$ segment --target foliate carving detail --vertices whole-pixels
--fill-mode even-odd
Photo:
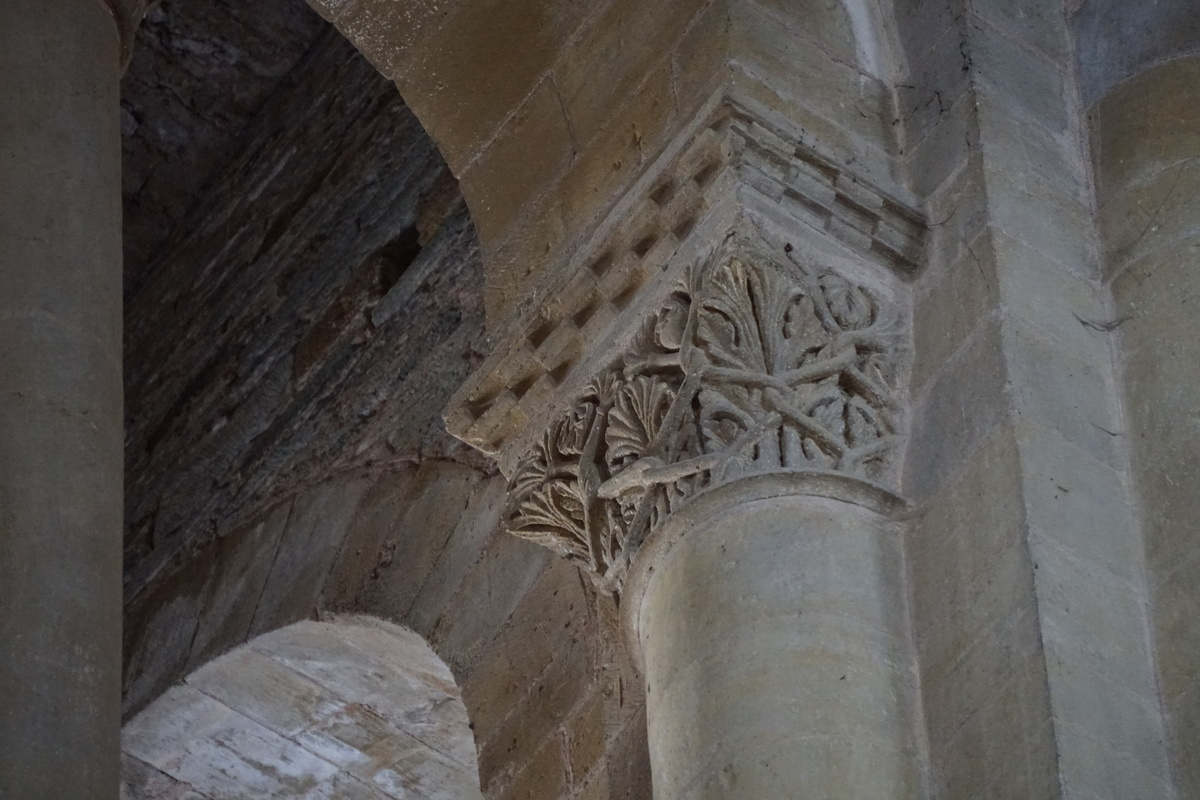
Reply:
[[[505,513],[510,532],[547,546],[587,568],[604,588],[619,589],[630,558],[648,533],[697,492],[741,476],[784,469],[830,470],[887,483],[898,443],[897,384],[903,333],[896,310],[868,288],[784,254],[778,259],[744,248],[717,257],[688,277],[645,324],[622,359],[597,377],[566,416],[551,424],[541,440],[517,466]]]
[[[561,285],[545,280],[545,303],[539,289],[529,296],[531,307],[451,400],[446,415],[447,431],[483,451],[497,456],[508,470],[515,450],[524,449],[526,423],[544,413],[545,404],[577,366],[577,356],[624,322],[626,307],[673,262],[680,248],[703,240],[710,221],[722,216],[728,199],[754,195],[769,202],[803,228],[812,228],[885,271],[904,276],[913,276],[922,262],[927,226],[920,210],[800,141],[796,132],[776,128],[728,97],[711,115],[706,125],[678,152],[652,170],[620,200],[612,213],[595,240],[545,275],[558,275]]]

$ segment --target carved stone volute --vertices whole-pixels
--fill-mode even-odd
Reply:
[[[631,559],[647,535],[697,494],[743,477],[790,470],[837,473],[884,486],[893,482],[893,464],[902,439],[898,385],[905,348],[901,313],[875,291],[800,257],[789,246],[777,252],[740,238],[730,240],[684,277],[615,362],[597,376],[565,415],[550,424],[539,442],[518,462],[504,515],[511,533],[544,545],[586,568],[605,590],[619,590]]]

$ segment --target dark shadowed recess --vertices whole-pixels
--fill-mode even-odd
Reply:
[[[432,142],[397,93],[344,39],[298,0],[163,0],[139,32],[135,57],[123,84],[126,234],[126,508],[125,589],[128,602],[153,581],[168,580],[199,548],[272,503],[352,469],[408,463],[431,456],[479,461],[444,432],[439,413],[449,395],[479,360],[484,346],[481,267],[476,237],[456,183]]]
[[[132,61],[122,83],[122,130],[125,270],[127,298],[142,284],[151,257],[179,224],[211,177],[237,154],[246,128],[269,96],[328,26],[301,0],[206,0],[163,0],[149,11],[139,30]]]

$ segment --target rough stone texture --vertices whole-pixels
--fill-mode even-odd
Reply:
[[[650,746],[656,796],[668,800],[698,796],[749,799],[787,796],[798,789],[866,800],[916,799],[924,796],[920,736],[916,724],[917,676],[908,627],[901,538],[884,516],[854,503],[797,494],[749,501],[736,481],[711,494],[703,513],[676,512],[660,536],[675,528],[679,540],[639,568],[650,571],[643,591],[625,599],[645,665]]]
[[[285,502],[243,528],[207,545],[167,582],[156,583],[135,601],[128,617],[126,714],[136,713],[172,684],[219,652],[249,639],[250,620],[266,631],[288,623],[295,615],[266,596],[267,569],[247,569],[248,553],[289,549],[289,542],[306,541],[318,527],[316,510],[353,507],[353,514],[336,513],[323,536],[343,543],[330,577],[317,581],[320,612],[365,612],[417,628],[452,669],[461,686],[479,750],[482,785],[487,797],[574,797],[603,785],[613,798],[648,798],[649,780],[641,682],[626,655],[611,600],[595,596],[576,569],[505,533],[499,525],[505,482],[454,462],[430,459],[416,471],[371,476],[351,475]],[[127,780],[175,786],[132,763]],[[319,547],[291,567],[303,571],[326,563]],[[251,639],[256,650],[276,634]],[[187,681],[204,681],[205,666]],[[560,787],[561,794],[541,794],[546,787]],[[577,744],[587,738],[587,756]],[[251,691],[244,702],[260,702]]]
[[[574,797],[612,771],[635,770],[614,783],[613,797],[649,797],[646,749],[617,744],[623,730],[643,707],[640,682],[624,653],[624,644],[612,618],[611,602],[593,594],[576,568],[549,558],[542,549],[508,535],[500,525],[504,480],[465,473],[459,464],[429,460],[403,494],[381,481],[379,493],[368,493],[343,550],[341,570],[359,569],[360,590],[339,601],[339,607],[381,616],[413,627],[425,635],[459,680],[479,748],[481,781],[486,797]],[[584,735],[598,737],[602,753],[587,768],[573,767],[567,742]],[[430,553],[405,561],[404,538],[427,540]],[[587,726],[594,720],[583,712],[599,696],[604,707],[599,730]],[[374,559],[349,555],[360,548]],[[394,514],[379,515],[383,507],[395,508]]]
[[[338,39],[325,36],[281,83],[238,141],[238,152],[153,257],[129,303],[130,483],[130,535],[127,541],[126,715],[135,713],[186,673],[256,634],[326,610],[371,612],[412,626],[429,638],[463,682],[483,761],[488,796],[521,796],[533,784],[561,787],[566,797],[611,784],[613,797],[644,798],[650,793],[640,695],[631,667],[621,671],[607,649],[621,646],[615,632],[597,642],[596,599],[587,594],[577,572],[499,530],[504,482],[489,476],[483,461],[447,441],[437,417],[445,398],[482,354],[479,257],[453,181],[391,87]],[[566,738],[597,735],[577,709],[596,695],[606,698],[599,756],[571,773]],[[521,665],[514,677],[502,665]]]
[[[461,179],[486,254],[488,323],[497,326],[514,307],[543,290],[543,278],[583,243],[611,202],[672,141],[678,129],[721,87],[774,98],[774,109],[818,136],[839,161],[856,161],[872,178],[890,177],[888,155],[894,148],[891,100],[881,78],[894,68],[882,45],[882,21],[873,11],[849,12],[835,2],[800,6],[744,0],[689,0],[665,5],[617,0],[584,7],[575,0],[517,4],[450,2],[435,9],[384,0],[314,0],[312,6],[332,22],[399,86]]]
[[[151,276],[151,259],[189,212],[198,196],[242,147],[244,130],[276,87],[327,27],[301,0],[266,0],[250,5],[228,1],[164,0],[154,5],[140,26],[132,58],[121,85],[125,293],[130,299]]]
[[[907,202],[806,146],[803,131],[773,125],[759,113],[730,99],[704,111],[678,143],[621,198],[596,240],[576,256],[557,284],[526,303],[496,341],[493,353],[450,401],[445,415],[450,432],[497,458],[502,472],[511,473],[546,431],[538,421],[560,413],[570,394],[593,394],[586,386],[622,351],[622,358],[651,363],[673,355],[637,353],[636,335],[651,316],[676,303],[669,295],[699,291],[701,276],[719,272],[740,247],[739,259],[765,272],[762,280],[790,282],[788,270],[812,268],[822,272],[835,263],[857,262],[877,278],[878,297],[889,297],[880,322],[899,336],[899,289],[884,286],[911,276],[922,253],[925,229],[920,213]],[[763,237],[759,220],[743,219],[741,196],[761,198],[764,218],[787,218],[769,243]],[[781,340],[783,321],[770,319],[765,349],[778,354],[778,368],[795,359],[794,344]],[[710,255],[727,234],[737,238]],[[820,280],[839,280],[836,268]],[[802,252],[789,256],[787,248],[802,246]],[[750,372],[761,368],[741,362]]]
[[[436,413],[482,348],[478,261],[473,234],[449,174],[395,91],[335,33],[329,32],[271,97],[244,135],[240,155],[225,167],[147,268],[147,278],[128,299],[126,345],[128,394],[126,596],[132,599],[163,567],[301,487],[360,465],[410,462],[424,453],[458,450],[444,436]]]
[[[287,530],[274,551],[271,567],[257,601],[257,608],[247,635],[254,636],[307,617],[316,606],[323,582],[331,569],[365,486],[364,480],[352,480],[319,486],[297,497],[292,501]]]
[[[912,423],[900,482],[914,513],[891,565],[907,574],[920,711],[907,755],[925,768],[917,794],[933,798],[1180,798],[1196,794],[1195,562],[1188,427],[1196,381],[1189,310],[1195,232],[1195,69],[1183,62],[1144,81],[1128,74],[1190,47],[1186,23],[1145,37],[1142,22],[1170,23],[1189,3],[922,0],[804,4],[756,0],[658,3],[322,1],[314,4],[401,86],[461,176],[487,255],[486,287],[453,184],[428,143],[403,138],[416,127],[386,84],[322,38],[239,139],[235,164],[215,167],[208,192],[156,253],[139,289],[129,395],[146,403],[131,420],[126,705],[132,712],[218,652],[297,617],[362,610],[415,628],[458,677],[476,733],[483,789],[490,798],[648,797],[650,749],[679,744],[647,739],[646,699],[624,648],[614,600],[595,593],[572,567],[503,532],[504,479],[447,445],[433,415],[484,350],[482,294],[499,336],[524,307],[558,326],[514,346],[513,371],[485,375],[501,397],[543,393],[592,351],[623,303],[639,302],[685,238],[688,196],[651,183],[658,155],[681,151],[722,92],[822,154],[823,192],[843,173],[926,208],[932,231],[921,270],[896,292],[911,303],[914,358],[905,408]],[[758,203],[746,218],[768,228],[814,197],[788,188],[806,177],[801,149],[785,147],[737,174],[747,185],[729,205]],[[588,248],[607,237],[613,208],[635,220],[614,239],[638,269],[589,270]],[[1114,86],[1128,100],[1095,110],[1090,165],[1083,103]],[[141,782],[181,790],[149,764],[129,763]],[[625,190],[641,181],[653,202],[624,210]],[[567,277],[597,294],[555,297]],[[426,357],[413,343],[433,335],[446,343]],[[1113,58],[1113,31],[1131,34]],[[677,185],[707,174],[698,162]]]
[[[350,618],[332,623],[303,622],[274,632],[211,662],[166,693],[126,725],[121,736],[125,767],[121,800],[180,800],[199,797],[255,796],[377,800],[418,796],[432,800],[481,799],[474,744],[460,693],[447,669],[417,634],[376,620]]]
[[[1090,105],[1101,99],[1120,82],[1145,70],[1162,61],[1200,51],[1200,5],[1194,0],[1158,0],[1152,3],[1129,3],[1118,0],[1082,0],[1070,21],[1077,40],[1082,96],[1085,103]]]
[[[1100,277],[1083,134],[1064,5],[1051,1],[1011,5],[973,4],[961,15],[941,3],[905,3],[900,26],[922,81],[906,91],[917,140],[906,154],[916,185],[928,187],[934,229],[929,268],[917,290],[916,426],[909,464],[909,485],[928,502],[911,535],[910,558],[934,792],[945,797],[1006,796],[1170,797],[1171,778],[1162,746],[1162,713],[1153,678],[1141,536],[1132,518],[1119,404],[1112,393],[1118,371],[1109,342],[1112,313]],[[961,42],[957,53],[926,45],[931,24],[948,31],[933,37]],[[1093,712],[1101,707],[1113,712],[1102,722]],[[945,619],[948,608],[967,610]]]
[[[607,567],[630,554],[645,531],[618,527],[646,507],[666,526],[695,489],[732,488],[747,474],[770,479],[782,469],[824,469],[869,492],[858,477],[889,481],[891,473],[855,462],[854,447],[867,447],[883,461],[895,438],[870,444],[869,421],[853,428],[854,444],[820,440],[845,455],[822,461],[789,425],[819,429],[803,420],[819,400],[806,398],[805,369],[821,376],[826,356],[858,364],[853,346],[824,344],[843,334],[871,345],[872,400],[844,401],[861,410],[903,388],[907,308],[900,257],[886,258],[873,238],[895,219],[920,229],[920,216],[853,172],[806,149],[804,142],[734,107],[705,127],[699,125],[620,202],[611,220],[613,248],[572,274],[541,310],[513,326],[503,345],[512,359],[490,360],[474,381],[495,386],[467,404],[473,442],[504,443],[512,428],[488,420],[491,410],[518,408],[511,416],[538,442],[515,470],[506,521],[513,532],[554,549],[608,579]],[[849,544],[835,555],[811,541],[836,528],[846,541],[876,541],[837,514],[817,514],[799,535],[764,511],[764,529],[704,531],[707,552],[672,571],[666,600],[652,601],[655,630],[640,645],[646,660],[651,753],[657,790],[675,798],[693,790],[728,793],[734,780],[745,797],[779,795],[800,784],[850,794],[917,796],[922,792],[922,732],[916,728],[916,689],[898,535],[867,554]],[[564,747],[546,719],[505,719],[481,751],[481,775],[489,787],[513,767],[506,792],[557,791],[543,765]],[[601,376],[546,428],[546,414],[524,399],[549,390],[544,369],[565,392]],[[575,683],[550,662],[544,704],[552,715],[569,710],[561,691]],[[862,679],[840,692],[817,689],[839,664]],[[489,681],[475,693],[467,681],[468,703],[490,724],[492,707],[471,701],[499,694]],[[757,404],[764,384],[785,399],[776,406],[786,424]],[[805,569],[806,556],[836,585],[873,587],[845,595]],[[615,298],[624,281],[644,304],[629,311]],[[814,391],[827,400],[854,382],[833,378]],[[812,760],[782,754],[804,747],[793,736],[819,741]],[[469,625],[458,621],[441,645],[455,651]],[[765,433],[742,446],[731,441],[759,424]],[[699,584],[717,601],[709,606],[687,593]],[[812,699],[813,716],[791,701],[797,691]],[[877,764],[869,776],[855,766],[862,760]],[[694,199],[712,195],[711,215]],[[843,629],[864,621],[871,633]],[[580,757],[567,737],[568,759]],[[773,742],[756,754],[751,742]],[[713,444],[702,451],[688,436]],[[685,318],[695,333],[679,332]],[[715,552],[729,543],[728,560]],[[627,609],[639,603],[622,594]]]
[[[1151,610],[1157,648],[1157,681],[1168,716],[1172,759],[1183,798],[1200,793],[1200,765],[1195,756],[1200,744],[1200,635],[1193,621],[1199,605],[1200,548],[1194,531],[1197,509],[1193,476],[1200,470],[1196,388],[1200,382],[1193,302],[1197,289],[1197,265],[1200,261],[1200,199],[1196,175],[1200,157],[1197,107],[1200,58],[1180,59],[1145,71],[1115,89],[1092,109],[1105,250],[1114,300],[1114,318],[1123,320],[1119,330],[1121,352],[1124,357],[1125,433],[1131,443],[1134,480],[1141,496],[1140,520],[1145,536],[1145,566],[1153,589]],[[1126,703],[1112,712],[1134,720],[1138,709]]]

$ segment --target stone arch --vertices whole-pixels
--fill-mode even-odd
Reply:
[[[496,326],[543,285],[547,267],[579,249],[615,202],[661,154],[695,131],[699,121],[723,95],[749,99],[780,113],[788,122],[821,140],[837,161],[857,163],[880,179],[891,175],[886,155],[895,149],[889,84],[895,71],[884,8],[874,0],[805,0],[801,2],[742,0],[683,0],[673,3],[620,0],[594,4],[579,0],[465,0],[436,4],[388,0],[308,0],[397,85],[458,176],[480,238],[487,275],[486,301],[490,325]]]
[[[324,621],[303,621],[263,635],[201,667],[127,723],[122,730],[123,800],[161,800],[165,798],[352,798],[370,800],[417,797],[441,800],[481,798],[475,743],[460,692],[448,668],[419,634],[368,616],[346,616]]]
[[[1152,3],[1130,3],[1119,0],[1085,0],[1072,19],[1079,65],[1081,92],[1085,107],[1096,103],[1123,81],[1155,65],[1179,56],[1200,53],[1200,5],[1194,0],[1158,0]]]

